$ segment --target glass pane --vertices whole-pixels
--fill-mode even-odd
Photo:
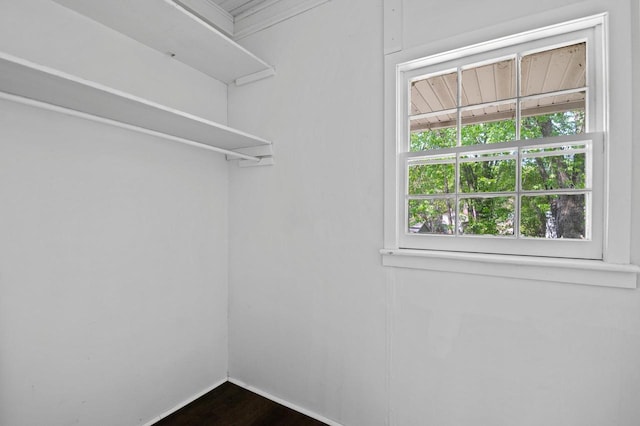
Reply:
[[[586,153],[582,152],[575,152],[575,147],[568,146],[550,149],[540,150],[531,150],[523,151],[522,166],[522,190],[542,190],[565,189],[569,188],[582,189],[586,188],[586,170],[585,172]]]
[[[559,238],[574,239],[585,239],[586,217],[586,201],[587,197],[585,194],[565,195],[552,194],[537,196],[522,196],[521,203],[520,234],[525,237],[529,237],[553,239]]]
[[[408,205],[408,232],[413,233],[436,234],[453,234],[455,227],[455,201],[451,198],[443,198],[441,199],[417,200],[409,200]]]
[[[515,59],[510,59],[463,70],[462,73],[462,106],[485,103],[512,98],[516,97]]]
[[[551,96],[527,100],[522,102],[521,107],[522,120],[521,123],[521,139],[530,139],[555,136],[581,134],[585,132],[585,92],[574,93],[556,96]]]
[[[514,235],[513,223],[515,202],[513,197],[495,197],[493,198],[473,198],[461,199],[459,207],[460,211],[460,233],[464,235],[479,235],[510,236]]]
[[[460,189],[462,193],[479,192],[494,192],[515,191],[516,161],[512,159],[506,160],[501,160],[499,156],[494,159],[482,161],[470,162],[465,161],[460,163]]]
[[[457,107],[457,72],[447,74],[434,76],[417,81],[411,83],[411,115],[415,115],[452,109]]]
[[[454,159],[446,159],[452,163],[436,164],[423,164],[409,165],[408,174],[408,195],[427,195],[455,192],[455,166]]]
[[[457,142],[457,124],[456,112],[449,114],[441,114],[415,120],[410,120],[410,146],[409,148],[411,152],[422,151],[437,148],[446,148],[456,146]]]
[[[463,146],[511,141],[515,139],[516,134],[515,123],[515,103],[506,103],[508,104],[494,105],[464,110],[462,115],[461,142]]]
[[[581,43],[544,51],[524,56],[521,62],[521,70],[522,80],[521,95],[525,96],[575,88],[586,87],[586,43]]]

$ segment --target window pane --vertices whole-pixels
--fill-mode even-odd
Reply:
[[[515,183],[516,165],[516,161],[512,159],[506,160],[501,160],[498,156],[495,160],[471,162],[466,161],[460,162],[460,191],[464,193],[477,192],[494,192],[515,191],[516,187]]]
[[[586,86],[586,42],[540,52],[522,57],[521,65],[522,75],[521,95],[526,96],[582,87]]]
[[[451,163],[437,164],[418,164],[409,166],[408,179],[408,195],[427,195],[455,192],[455,166],[454,159],[447,159],[444,161],[452,161]]]
[[[516,97],[515,59],[510,59],[463,70],[462,73],[462,106],[472,105],[497,101]]]
[[[522,196],[521,202],[520,235],[527,237],[554,239],[558,238],[575,239],[585,239],[586,219],[586,194],[564,195],[552,194],[537,196]]]
[[[513,222],[515,201],[514,203],[514,197],[495,197],[491,198],[473,198],[461,199],[459,207],[460,211],[460,233],[464,235],[481,235],[504,236],[514,236]]]
[[[521,139],[529,139],[556,136],[581,134],[585,132],[585,92],[578,92],[576,93],[531,99],[522,102]]]
[[[453,234],[455,227],[455,199],[447,198],[438,199],[420,200],[409,200],[408,205],[408,232],[413,233],[436,234]]]
[[[463,146],[511,141],[515,139],[516,134],[515,123],[515,103],[505,103],[507,104],[493,105],[464,110],[462,114],[461,142]]]
[[[522,166],[522,190],[542,190],[565,189],[571,188],[582,189],[586,188],[586,154],[580,151],[576,152],[577,147],[569,146],[550,149],[540,150],[529,150],[523,151]]]
[[[411,82],[411,111],[410,115],[415,115],[446,110],[456,108],[457,104],[457,72],[447,74],[434,76],[417,81]]]
[[[411,152],[421,151],[438,148],[444,148],[453,147],[457,145],[456,113],[440,114],[414,120],[410,120],[410,144],[409,148]]]

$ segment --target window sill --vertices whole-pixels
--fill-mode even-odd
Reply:
[[[383,266],[451,272],[480,275],[526,279],[542,281],[634,289],[637,287],[637,276],[640,271],[640,267],[636,265],[607,263],[603,261],[591,260],[549,258],[524,256],[455,252],[428,250],[396,249],[381,249]]]

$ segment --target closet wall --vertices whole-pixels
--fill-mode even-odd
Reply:
[[[138,133],[0,99],[0,402],[0,424],[13,426],[50,425],[141,425],[223,380],[227,372],[227,214],[228,182],[227,161],[219,154]],[[225,123],[227,86],[48,0],[32,0],[0,4],[0,51],[64,71],[177,108]]]
[[[278,166],[258,176],[231,171],[230,230],[230,376],[345,425],[518,425],[635,425],[640,415],[640,369],[636,363],[640,349],[640,291],[471,275],[460,272],[440,272],[382,267],[378,250],[383,247],[383,24],[382,0],[334,1],[243,40],[247,46],[277,68],[277,76],[242,90],[229,90],[229,122],[277,141]],[[629,127],[639,103],[632,100],[632,62],[638,65],[638,8],[636,0],[558,1],[550,0],[431,1],[403,0],[403,36],[405,48],[428,44],[434,53],[606,11],[610,11],[610,42],[611,100],[616,107],[616,122]],[[639,217],[640,179],[633,174],[632,217]],[[639,228],[635,219],[630,231],[633,261],[638,263]]]

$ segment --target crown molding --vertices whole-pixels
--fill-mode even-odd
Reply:
[[[312,9],[331,0],[267,0],[254,7],[236,16],[234,21],[235,25],[234,36],[235,41],[241,39],[249,35],[270,27],[278,23],[286,20],[292,17]]]
[[[210,0],[175,0],[175,2],[203,20],[210,24],[228,36],[232,37],[234,34],[234,20],[233,16],[217,4]]]

